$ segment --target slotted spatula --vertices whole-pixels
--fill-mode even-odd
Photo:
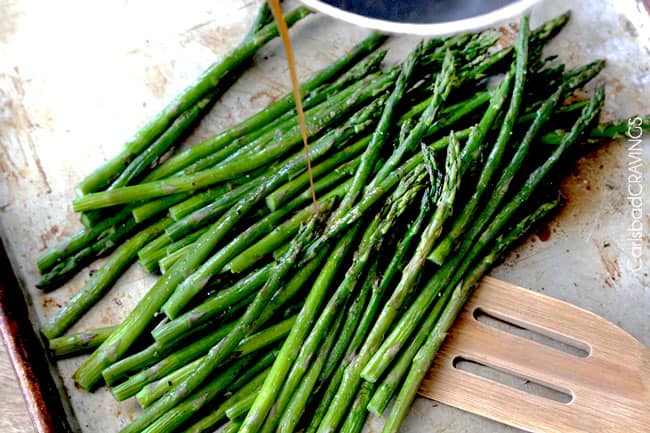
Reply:
[[[423,396],[531,432],[568,433],[572,432],[607,433],[650,433],[650,350],[622,329],[602,318],[575,306],[487,276],[476,290],[451,330],[419,392]],[[567,397],[565,402],[517,389],[460,367],[463,362],[486,367],[550,388]],[[575,353],[570,353],[496,327],[480,319],[484,316],[513,325],[514,329],[525,329],[578,349]]]

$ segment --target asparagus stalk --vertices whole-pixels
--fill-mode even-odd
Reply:
[[[285,242],[295,233],[296,227],[296,221],[289,220],[284,224],[277,227],[263,238],[235,257],[224,267],[224,271],[239,273],[243,272],[250,268],[272,252],[275,259],[280,256],[289,245]],[[327,203],[343,196],[349,187],[352,179],[348,179],[323,195],[320,200]],[[334,172],[315,183],[315,191],[318,193],[323,191],[326,186],[342,177],[341,172]],[[310,187],[287,205],[293,207],[299,204],[304,204],[312,200]]]
[[[139,248],[158,235],[172,222],[169,218],[164,218],[140,232],[119,247],[99,270],[93,274],[89,280],[57,313],[54,318],[41,328],[41,333],[49,339],[61,336],[66,331],[106,293],[123,272],[135,259]]]
[[[455,62],[452,54],[448,51],[445,56],[441,71],[437,76],[432,99],[405,140],[394,150],[389,158],[372,180],[366,189],[370,190],[374,188],[382,181],[395,169],[406,154],[415,150],[429,127],[437,117],[448,96],[451,91],[455,76]]]
[[[227,183],[216,186],[195,194],[189,195],[187,199],[169,208],[169,216],[176,221],[178,221],[193,212],[219,199],[230,192],[243,187],[246,184],[233,186]]]
[[[246,193],[263,183],[266,177],[262,176],[238,188],[214,198],[210,203],[186,216],[177,212],[177,216],[184,216],[167,230],[167,234],[173,239],[177,239],[202,225],[209,223],[224,211],[231,203],[240,198]],[[362,150],[367,143],[362,139],[335,153],[314,167],[316,178],[332,165],[341,163]],[[296,189],[309,184],[309,178],[306,172],[282,186],[290,185],[289,189]],[[327,180],[317,181],[315,187],[319,192],[326,188],[336,179],[340,179],[339,172],[326,176]],[[294,206],[300,206],[301,200],[293,201]],[[188,210],[189,199],[183,209]],[[371,109],[363,110],[369,114]],[[295,154],[288,159],[296,158]],[[278,210],[276,207],[273,211]]]
[[[365,271],[372,251],[381,240],[383,232],[378,230],[383,214],[379,213],[366,228],[352,262],[343,279],[323,309],[298,354],[271,411],[268,416],[268,420],[276,420],[274,412],[281,415],[299,383],[309,367],[309,361],[329,331],[333,320],[354,290],[361,276]],[[394,224],[415,198],[423,186],[422,180],[426,174],[421,171],[416,171],[400,183],[392,195],[392,200],[397,203],[395,210],[391,214],[391,222],[383,222],[389,226]]]
[[[425,219],[429,212],[429,205],[428,192],[425,192],[418,214],[408,227],[405,236],[400,240],[380,282],[367,279],[367,283],[372,283],[372,291],[371,298],[364,312],[358,327],[356,327],[353,338],[348,347],[346,355],[339,363],[328,362],[322,376],[322,380],[330,379],[327,388],[320,397],[320,401],[306,430],[307,433],[315,432],[339,386],[343,376],[343,372],[350,363],[357,359],[357,352],[368,332],[384,299],[384,295],[400,271],[404,258],[408,253],[415,238],[420,232]],[[385,222],[392,220],[390,214],[398,209],[398,203],[392,203],[388,209],[388,215],[382,219],[382,223],[377,229],[385,234],[391,226]]]
[[[245,397],[231,406],[231,407],[226,410],[226,414],[228,418],[232,421],[236,421],[244,415],[245,415],[254,401],[256,394],[252,393]]]
[[[135,158],[130,163],[111,184],[108,189],[113,189],[125,186],[131,184],[136,179],[159,158],[180,140],[197,120],[201,118],[210,107],[216,99],[218,99],[225,90],[225,88],[219,87],[178,116],[164,132]],[[229,88],[231,83],[227,83]]]
[[[225,401],[217,408],[193,424],[184,431],[187,433],[196,433],[213,432],[218,424],[226,419],[226,411],[232,407],[233,405],[246,398],[250,395],[254,395],[261,386],[265,378],[268,374],[269,369],[267,368],[246,384]]]
[[[152,333],[157,342],[164,345],[179,338],[193,328],[207,322],[223,312],[233,301],[233,295],[244,297],[243,293],[249,294],[261,287],[265,281],[269,279],[272,268],[272,263],[246,276],[230,288],[213,296],[203,303],[179,317],[156,329]],[[283,305],[295,296],[318,268],[324,257],[324,253],[320,253],[317,257],[305,265],[294,275],[275,299],[271,303],[265,314],[274,309],[276,305]]]
[[[93,329],[63,336],[48,340],[48,347],[56,359],[76,356],[87,352],[99,346],[114,330],[116,326],[110,326],[102,328]]]
[[[250,355],[232,364],[231,366],[217,376],[195,393],[176,407],[171,408],[153,423],[140,431],[152,433],[163,433],[172,432],[192,416],[233,385],[242,374],[246,374],[250,365],[254,363],[255,359],[255,355]],[[276,351],[272,351],[253,367],[256,368],[266,368],[272,359],[274,359],[277,353]],[[145,409],[145,412],[156,406],[164,397],[164,396]]]
[[[500,237],[487,255],[483,257],[475,268],[454,288],[448,301],[439,319],[416,354],[404,383],[383,428],[382,433],[397,433],[407,414],[421,382],[450,328],[477,284],[508,248],[529,231],[531,227],[544,218],[547,214],[558,206],[559,202],[545,203],[532,213],[524,218],[511,230]]]
[[[122,210],[113,216],[106,219],[91,228],[85,228],[48,249],[39,255],[36,261],[39,272],[44,273],[48,271],[71,255],[83,249],[93,242],[106,230],[117,224],[121,223],[130,217],[128,210]]]
[[[189,377],[201,361],[200,358],[183,366],[161,378],[142,387],[134,396],[142,408],[146,408],[165,394],[177,384],[180,383]]]
[[[398,390],[401,383],[410,366],[413,359],[418,351],[422,346],[427,336],[427,331],[423,332],[418,332],[414,339],[409,343],[407,348],[400,353],[399,357],[381,383],[376,389],[371,398],[366,403],[367,410],[377,416],[381,416],[388,405],[394,393]],[[440,299],[435,305],[433,310],[427,314],[425,319],[420,328],[424,330],[432,329],[438,319],[439,311],[445,306]]]
[[[312,172],[317,183],[322,177],[327,177],[328,181],[325,183],[325,187],[331,186],[339,181],[342,177],[352,175],[358,166],[362,158],[356,156],[363,148],[367,144],[365,140],[359,140],[353,145],[341,151],[322,162],[314,166]],[[266,197],[266,203],[268,208],[272,211],[277,210],[280,206],[294,198],[302,192],[309,183],[309,177],[306,171],[299,176],[282,186]],[[355,159],[349,160],[352,156]],[[314,188],[318,187],[315,183]]]
[[[196,173],[202,170],[212,167],[225,160],[236,160],[247,154],[254,153],[272,141],[277,138],[278,131],[288,131],[296,124],[295,110],[291,110],[274,119],[269,123],[246,135],[233,140],[220,149],[208,154],[188,165],[182,170],[175,173],[177,177]],[[322,85],[305,96],[303,106],[305,110],[315,107],[365,77],[376,69],[387,52],[381,51],[372,54],[339,77],[334,83]],[[144,181],[158,180],[158,173],[154,173]],[[195,152],[201,149],[203,144],[200,144],[189,150]],[[238,180],[245,176],[239,176]],[[204,143],[209,144],[210,140]]]
[[[278,246],[282,245],[296,233],[301,225],[307,220],[312,212],[312,205],[304,208],[288,219],[271,230],[268,234],[233,258],[230,262],[225,265],[223,269],[230,272],[239,273],[252,266],[271,252]],[[321,206],[327,211],[331,210],[334,204],[332,197],[321,201]]]
[[[294,108],[293,94],[289,93],[284,97],[273,103],[255,115],[228,130],[173,157],[157,169],[153,171],[147,180],[155,180],[164,178],[181,170],[204,157],[210,155],[232,141],[259,129]],[[385,41],[386,36],[377,33],[373,33],[331,65],[316,74],[300,86],[301,94],[306,94],[330,80],[349,68],[353,64],[376,49],[379,45]],[[370,64],[368,70],[372,70],[379,58],[375,57]]]
[[[328,356],[323,370],[319,377],[318,382],[319,386],[329,379],[333,372],[347,354],[350,347],[356,343],[355,338],[359,332],[360,326],[364,326],[362,320],[371,294],[375,288],[378,265],[378,257],[373,257],[372,261],[365,275],[360,289],[351,304],[348,308],[346,318],[340,333],[334,344]]]
[[[264,177],[262,177],[224,193],[218,195],[206,205],[179,219],[166,230],[167,236],[172,240],[178,240],[195,230],[211,223],[220,216],[230,207],[246,195],[250,193],[264,181]],[[205,191],[211,193],[205,195],[206,198],[213,195],[213,191]]]
[[[343,235],[328,258],[314,283],[296,320],[297,325],[293,327],[289,335],[281,347],[278,357],[265,381],[263,386],[245,419],[240,429],[244,432],[251,432],[256,431],[260,428],[274,401],[275,394],[283,382],[293,362],[297,356],[300,347],[317,315],[325,295],[354,242],[358,230],[358,226]]]
[[[204,330],[210,330],[209,336],[215,333],[228,333],[232,326],[232,323],[222,324],[233,317],[249,304],[252,298],[250,294],[247,296],[240,296],[229,305],[227,309],[222,310],[210,317],[211,320],[206,319],[195,326],[180,333],[178,338],[172,340],[156,341],[144,349],[120,360],[103,370],[102,374],[105,380],[108,385],[114,385],[132,373],[142,370],[156,363],[171,353],[176,349],[183,346],[187,339],[195,335]],[[165,325],[154,328],[153,332]]]
[[[131,234],[136,226],[135,221],[128,219],[127,220],[111,228],[104,233],[104,237],[98,239],[93,243],[57,264],[36,283],[36,287],[45,291],[50,291],[59,287],[75,275],[80,269],[94,261],[98,257],[102,256],[110,252],[121,242]]]
[[[351,406],[351,409],[344,422],[341,428],[341,433],[360,433],[367,417],[367,405],[371,397],[374,386],[375,385],[369,382],[364,382],[358,392]]]
[[[182,337],[175,340],[162,342],[157,341],[151,344],[144,349],[132,354],[109,366],[102,373],[108,385],[113,385],[118,382],[131,373],[139,371],[154,364],[173,352],[178,349],[186,346],[188,340],[192,340],[197,336],[200,338],[206,336],[206,332],[210,334],[218,332],[229,332],[231,324],[228,322],[239,316],[244,309],[251,303],[254,295],[250,295],[232,305],[220,314],[215,319],[201,323],[185,332]]]
[[[387,331],[407,297],[411,294],[425,263],[427,257],[441,233],[443,224],[451,214],[456,195],[460,182],[459,174],[460,168],[460,146],[453,133],[450,137],[450,145],[447,152],[445,175],[439,197],[436,203],[436,209],[424,231],[413,255],[404,269],[399,282],[381,312],[368,338],[368,347],[374,346],[374,342],[380,341]],[[379,351],[385,355],[384,360],[372,355],[362,372],[362,378],[374,383],[396,356],[399,352],[402,342],[388,348],[382,344]]]
[[[119,402],[134,395],[146,385],[161,378],[179,368],[198,359],[204,359],[204,355],[216,344],[233,331],[236,326],[236,322],[232,322],[215,331],[178,351],[166,357],[157,363],[133,376],[112,390],[113,395]],[[232,357],[237,358],[247,355],[271,344],[286,336],[294,322],[295,315],[279,323],[257,333],[241,341]],[[197,367],[202,362],[198,362],[193,366]]]
[[[187,254],[156,282],[143,299],[120,326],[75,373],[75,381],[88,390],[95,387],[101,378],[101,371],[120,358],[142,333],[155,314],[169,297],[178,284],[194,272],[208,256],[215,246],[237,222],[271,191],[287,180],[290,175],[303,168],[305,163],[305,155],[298,154],[269,178],[254,191],[250,193],[231,208],[197,241],[197,247]],[[311,145],[309,150],[312,161],[330,150],[339,147],[367,123],[365,110],[361,110],[358,116],[354,116],[341,127],[327,133]]]
[[[390,348],[393,344],[403,341],[411,335],[424,314],[438,294],[449,282],[459,267],[463,265],[463,259],[470,250],[477,255],[497,236],[500,231],[512,218],[515,213],[530,197],[534,191],[548,175],[557,164],[559,159],[575,144],[594,119],[598,116],[604,99],[604,91],[600,87],[591,99],[590,105],[583,110],[582,114],[560,146],[554,150],[550,157],[530,174],[520,189],[504,207],[495,215],[489,204],[475,221],[474,225],[464,240],[456,255],[443,266],[433,277],[393,328],[390,334],[384,341],[382,348]],[[480,237],[476,240],[475,232],[479,231]],[[505,182],[506,171],[501,179]],[[487,228],[482,230],[488,224]]]
[[[394,113],[408,86],[415,68],[421,60],[427,48],[424,43],[420,43],[415,49],[400,66],[400,73],[391,94],[383,108],[382,114],[378,124],[373,133],[370,143],[366,148],[361,159],[359,166],[355,174],[350,188],[332,217],[335,219],[338,215],[347,211],[357,199],[373,170],[382,149],[387,139],[389,127],[392,124]]]
[[[231,421],[225,425],[223,429],[223,433],[235,433],[239,432],[240,429],[243,422],[240,418],[240,420],[232,421]]]
[[[452,246],[465,230],[475,212],[484,193],[501,163],[502,157],[511,139],[513,129],[521,105],[528,66],[528,42],[529,38],[528,17],[524,16],[520,22],[519,38],[516,47],[515,80],[511,101],[495,144],[489,154],[478,181],[475,191],[469,199],[447,234],[436,247],[429,258],[440,266],[452,250]]]
[[[174,205],[187,199],[188,195],[187,193],[179,193],[144,203],[135,207],[131,210],[132,216],[137,223],[140,223],[169,210]]]
[[[323,343],[318,349],[307,374],[303,377],[292,396],[286,408],[283,413],[278,412],[279,418],[278,423],[271,417],[267,417],[266,424],[262,429],[262,432],[292,433],[304,413],[304,409],[309,399],[312,395],[312,391],[326,362],[334,344],[344,316],[340,311],[338,316]],[[236,415],[243,415],[242,412]]]
[[[319,219],[317,215],[297,236],[290,249],[274,267],[270,280],[266,282],[244,314],[236,323],[234,329],[217,344],[210,349],[192,375],[171,390],[148,408],[131,424],[123,429],[121,433],[126,433],[140,431],[146,427],[154,424],[168,411],[180,403],[205,382],[208,377],[214,372],[218,364],[231,354],[240,342],[263,324],[261,314],[267,303],[278,289],[286,275],[294,264],[296,258],[305,244],[313,234]]]
[[[373,352],[378,347],[390,317],[397,313],[393,310],[399,308],[421,268],[421,264],[426,260],[426,256],[440,229],[442,223],[448,214],[453,202],[458,181],[457,177],[459,161],[459,144],[452,138],[453,145],[449,147],[447,162],[447,171],[439,200],[438,207],[427,226],[416,251],[408,266],[403,272],[399,283],[392,296],[384,305],[382,312],[375,323],[363,346],[357,354],[355,360],[350,367],[345,369],[343,382],[318,428],[319,432],[335,430],[342,420],[343,414],[355,393],[359,382],[361,369],[371,357]],[[424,205],[420,213],[421,217],[427,211]],[[413,237],[415,232],[411,232],[409,239]],[[376,314],[372,310],[371,314]]]
[[[262,148],[251,147],[251,151],[234,159],[232,156],[214,167],[186,176],[177,176],[157,181],[90,194],[75,199],[73,206],[76,211],[82,211],[112,206],[139,200],[145,200],[187,191],[192,191],[234,178],[277,158],[300,142],[300,128],[297,124],[286,130],[282,140],[270,142]],[[392,84],[395,74],[385,73],[370,76],[349,87],[325,102],[305,113],[308,132],[308,137],[312,137],[360,105],[376,97]],[[276,131],[269,131],[268,137],[259,137],[262,145],[275,138]]]
[[[198,238],[208,230],[208,227],[203,227],[189,234],[177,241],[161,247],[154,251],[148,251],[147,253],[140,256],[139,261],[144,268],[151,273],[155,272],[157,268],[161,268],[161,272],[163,272],[162,267],[158,265],[161,260],[179,251],[185,252],[184,248],[189,246],[195,242]]]
[[[372,342],[364,344],[367,334],[374,323],[378,312],[384,301],[385,294],[390,287],[401,270],[402,264],[415,240],[419,235],[430,211],[430,202],[429,193],[425,192],[418,214],[407,230],[405,235],[398,244],[395,252],[380,282],[375,288],[368,306],[365,311],[362,320],[348,349],[348,353],[336,371],[323,395],[306,432],[314,433],[324,424],[325,431],[334,431],[336,427],[328,426],[333,422],[340,423],[340,418],[354,397],[361,380],[360,374],[373,349],[359,351],[363,344],[366,349]],[[378,230],[386,230],[386,226],[380,226]],[[379,341],[374,344],[374,350],[378,345]]]
[[[277,25],[271,23],[241,43],[225,58],[209,67],[197,80],[178,95],[127,142],[120,153],[87,176],[77,187],[78,194],[83,195],[97,191],[107,186],[124,168],[131,161],[156,139],[183,113],[199,101],[217,85],[227,74],[249,60],[262,46],[278,35]],[[292,25],[309,14],[308,8],[300,7],[284,16],[288,26]]]
[[[194,273],[180,284],[162,307],[162,311],[171,319],[176,318],[184,307],[206,286],[211,277],[221,270],[229,261],[251,244],[269,232],[292,210],[286,207],[269,214],[263,218],[236,237],[211,257]],[[291,226],[298,226],[308,220],[313,212],[309,206],[303,209],[288,220],[288,224],[281,225],[278,229],[282,230],[293,231]],[[324,212],[329,212],[333,205],[333,201],[329,200],[321,204]]]

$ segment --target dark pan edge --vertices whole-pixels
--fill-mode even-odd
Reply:
[[[0,331],[29,412],[38,433],[65,433],[78,431],[78,425],[62,386],[56,386],[60,381],[54,375],[57,370],[48,360],[47,355],[30,321],[30,315],[25,298],[25,294],[18,283],[2,243],[0,241]]]

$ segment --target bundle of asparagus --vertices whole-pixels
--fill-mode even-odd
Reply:
[[[95,258],[113,251],[105,264],[42,330],[55,356],[69,356],[95,349],[73,376],[80,386],[91,391],[105,381],[118,401],[134,396],[145,410],[121,432],[206,432],[223,424],[231,432],[360,432],[369,413],[381,415],[395,396],[383,432],[398,432],[427,369],[473,287],[528,230],[560,205],[555,182],[583,144],[619,136],[626,124],[595,125],[605,98],[602,87],[588,100],[575,102],[574,91],[593,79],[605,65],[601,60],[570,70],[541,54],[545,43],[559,32],[569,19],[567,13],[530,32],[527,17],[523,17],[516,46],[496,49],[497,31],[423,41],[399,64],[382,71],[380,65],[386,51],[376,51],[386,37],[373,33],[339,60],[301,84],[319,209],[315,212],[291,93],[234,127],[162,162],[162,158],[249,63],[254,52],[278,33],[265,5],[245,39],[228,57],[213,66],[136,135],[119,154],[80,183],[74,205],[87,228],[41,255],[37,264],[44,276],[39,286],[51,290]],[[146,271],[163,273],[121,325],[64,336],[137,257]],[[300,7],[285,17],[291,25],[309,13]]]

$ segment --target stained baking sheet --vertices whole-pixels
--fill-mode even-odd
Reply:
[[[254,1],[198,0],[182,3],[145,0],[113,2],[2,0],[0,10],[0,232],[17,276],[29,296],[34,323],[46,321],[89,278],[87,269],[55,293],[43,294],[33,287],[39,276],[33,262],[38,253],[81,228],[71,206],[74,185],[99,163],[117,152],[123,142],[152,115],[215,59],[225,54],[245,34],[259,3]],[[628,138],[611,143],[583,157],[562,187],[567,200],[566,208],[540,233],[529,238],[492,275],[581,306],[616,323],[650,346],[650,278],[647,270],[650,263],[648,156],[650,144],[647,138],[639,144]],[[566,1],[548,0],[533,11],[533,25],[571,8],[574,16],[564,32],[547,48],[569,65],[579,65],[598,58],[608,59],[608,67],[590,87],[605,82],[608,93],[604,114],[608,118],[625,118],[650,113],[650,23],[643,4],[634,0]],[[187,141],[191,145],[244,118],[288,91],[288,72],[278,40],[258,52],[256,63],[221,100]],[[306,19],[292,30],[300,77],[305,77],[334,60],[368,32],[319,15]],[[77,389],[69,378],[83,358],[60,361],[57,366],[82,431],[116,431],[139,413],[133,400],[117,404],[104,389],[91,394]],[[402,431],[407,432],[515,431],[507,427],[424,399],[418,399]],[[134,266],[87,317],[82,318],[73,331],[115,323],[125,316],[155,279]],[[394,37],[389,43],[388,63],[398,61],[417,40],[411,37]],[[641,200],[629,201],[636,169],[640,174]],[[371,420],[369,430],[378,431],[380,420]],[[503,26],[504,40],[509,39],[510,26]],[[100,267],[100,260],[88,269]]]

